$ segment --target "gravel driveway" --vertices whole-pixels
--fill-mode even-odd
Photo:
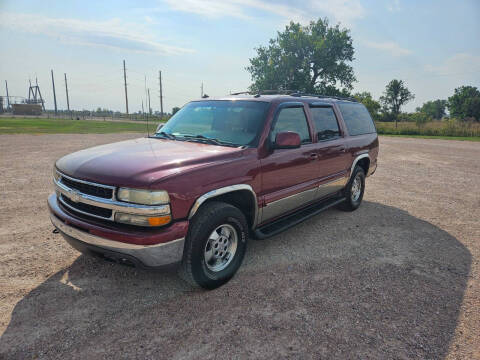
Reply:
[[[480,222],[480,143],[381,137],[378,171],[368,180],[364,203],[356,212],[347,213],[332,209],[268,240],[250,242],[245,262],[236,277],[226,285],[213,291],[194,290],[178,279],[174,267],[158,272],[139,270],[85,257],[69,247],[54,230],[48,219],[46,199],[52,188],[51,180],[52,164],[56,158],[81,148],[139,136],[135,134],[100,135],[0,135],[0,358],[150,358],[155,359],[212,358],[321,359],[326,358],[397,359],[480,358]]]

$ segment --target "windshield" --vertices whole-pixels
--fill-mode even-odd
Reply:
[[[265,116],[269,103],[257,101],[248,101],[238,100],[234,101],[226,100],[209,100],[205,101],[197,101],[189,103],[174,115],[156,134],[156,136],[162,136],[173,139],[199,141],[209,141],[213,144],[224,145],[247,146],[256,146],[258,141],[259,133],[263,127]]]

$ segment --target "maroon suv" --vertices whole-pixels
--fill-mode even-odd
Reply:
[[[359,207],[363,197],[366,176],[371,175],[377,167],[378,140],[374,123],[365,107],[351,99],[293,94],[289,95],[251,95],[232,96],[216,100],[204,99],[188,103],[152,136],[87,149],[65,156],[56,162],[54,170],[55,193],[48,198],[52,222],[70,244],[80,251],[124,263],[145,267],[157,267],[181,261],[180,274],[188,281],[206,288],[215,288],[228,281],[241,265],[249,237],[261,239],[274,235],[332,206],[351,211]]]

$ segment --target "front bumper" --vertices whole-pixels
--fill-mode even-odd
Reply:
[[[157,267],[181,261],[183,255],[183,251],[186,232],[188,228],[188,222],[179,224],[175,227],[170,226],[168,229],[161,229],[156,237],[159,242],[152,244],[140,244],[137,242],[152,242],[152,236],[146,237],[147,241],[139,241],[140,237],[139,233],[131,234],[131,240],[137,243],[127,242],[129,234],[125,234],[120,238],[124,241],[118,241],[107,238],[115,236],[118,237],[119,233],[108,229],[99,229],[98,225],[91,224],[77,219],[64,212],[59,206],[55,194],[49,197],[48,202],[50,210],[50,218],[52,223],[72,246],[83,253],[93,253],[124,262],[132,262],[136,265],[144,267]],[[104,234],[108,236],[99,236],[98,233]]]

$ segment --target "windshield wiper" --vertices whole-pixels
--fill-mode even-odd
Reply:
[[[154,134],[156,135],[160,135],[163,136],[163,137],[171,140],[175,140],[176,138],[176,136],[172,134],[167,133],[163,131],[159,132]]]
[[[181,136],[189,140],[193,141],[197,141],[210,144],[222,146],[230,146],[235,147],[240,146],[240,145],[229,142],[224,141],[214,138],[205,137],[205,136],[200,134],[198,135],[181,134]]]

